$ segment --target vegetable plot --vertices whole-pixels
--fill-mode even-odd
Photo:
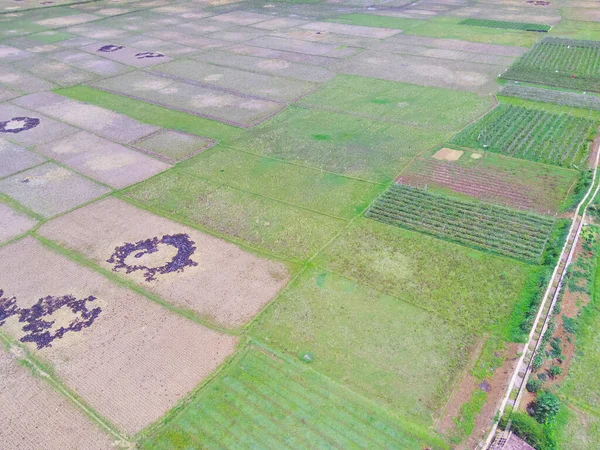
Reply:
[[[502,21],[482,19],[468,18],[459,23],[465,25],[493,28],[506,29],[511,29],[524,31],[547,32],[552,28],[548,25],[506,21]]]
[[[541,258],[554,222],[552,218],[521,212],[485,203],[470,202],[446,197],[441,195],[431,194],[424,190],[403,185],[392,185],[389,190],[376,200],[366,213],[367,217],[389,224],[419,231],[472,247],[532,262],[539,262]]]
[[[566,167],[581,166],[589,154],[589,144],[598,132],[599,121],[562,113],[558,114],[549,113],[542,110],[519,107],[511,105],[501,104],[477,122],[466,128],[452,139],[453,144],[461,146],[491,151],[523,159]]]

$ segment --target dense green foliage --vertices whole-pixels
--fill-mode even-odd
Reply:
[[[583,165],[589,152],[589,144],[594,138],[600,124],[597,120],[566,114],[552,114],[541,109],[525,108],[508,104],[501,104],[477,122],[469,126],[453,138],[451,142],[456,145],[496,152],[519,158],[567,167]]]
[[[551,27],[547,25],[533,23],[529,23],[506,21],[491,20],[485,19],[468,18],[460,22],[460,24],[465,25],[493,28],[506,29],[510,29],[526,31],[545,32],[549,31]]]
[[[549,391],[543,391],[537,395],[534,410],[534,416],[536,420],[540,423],[544,423],[554,418],[558,414],[561,404],[560,400],[556,395]]]
[[[420,231],[470,246],[530,261],[540,261],[553,224],[552,219],[484,203],[470,202],[430,193],[424,190],[404,185],[392,185],[388,191],[378,198],[368,210],[367,217],[386,223]]]
[[[500,424],[503,429],[510,417],[511,423],[511,430],[518,436],[530,444],[538,450],[553,450],[554,447],[546,435],[544,426],[537,422],[534,418],[523,412],[513,412],[509,415],[504,416]]]
[[[514,97],[532,101],[536,101],[572,107],[600,110],[600,96],[591,94],[585,94],[574,92],[536,87],[510,83],[506,83],[501,89],[498,95],[509,97]]]
[[[538,392],[541,388],[543,383],[542,380],[536,379],[531,379],[526,383],[526,388],[529,392],[534,393]]]

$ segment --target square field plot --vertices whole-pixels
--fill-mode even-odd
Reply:
[[[124,194],[134,200],[183,221],[193,223],[273,253],[297,260],[304,260],[311,257],[346,225],[347,221],[318,213],[259,195],[254,194],[195,176],[175,169],[166,172],[128,189]]]
[[[49,162],[4,179],[0,181],[0,192],[13,198],[23,205],[41,216],[50,217],[67,211],[109,192],[109,188],[96,183],[53,163]]]
[[[122,188],[137,183],[171,167],[166,163],[107,140],[86,131],[81,131],[73,135],[38,148],[40,152],[55,160],[59,161],[83,174],[95,179],[114,188]]]
[[[47,58],[58,61],[101,76],[112,76],[132,70],[132,68],[114,61],[93,55],[86,52],[82,52],[76,49],[70,49],[48,54]]]
[[[50,81],[62,87],[70,86],[87,82],[97,77],[97,75],[63,63],[58,61],[51,60],[41,57],[35,57],[15,63],[15,66],[42,78]]]
[[[78,130],[63,123],[54,120],[33,111],[28,110],[9,104],[2,104],[0,107],[0,136],[5,137],[19,144],[27,146],[33,146],[49,142],[74,133]]]
[[[94,43],[88,46],[81,47],[82,50],[94,55],[99,56],[127,65],[137,67],[146,67],[170,61],[172,59],[160,52],[154,51],[147,51],[115,44],[108,42]]]
[[[281,159],[336,173],[378,182],[388,182],[393,180],[402,169],[413,157],[443,140],[446,134],[438,131],[383,122],[331,112],[290,107],[271,120],[258,126],[248,135],[233,142],[232,146],[241,150]]]
[[[600,92],[600,47],[600,42],[594,41],[586,41],[548,37],[537,43],[511,67],[501,75],[503,79],[512,80],[559,87],[576,90]]]
[[[0,178],[4,177],[42,163],[47,159],[22,147],[4,140],[0,140]]]
[[[493,103],[491,98],[480,96],[474,93],[431,87],[425,87],[391,81],[348,75],[338,75],[335,79],[327,83],[319,91],[300,100],[298,104],[303,106],[359,116],[379,121],[400,123],[406,125],[427,127],[432,129],[453,131],[461,128],[473,120],[479,117],[492,107]]]
[[[537,275],[537,269],[516,260],[480,252],[418,233],[391,226],[368,219],[360,219],[314,260],[316,265],[356,280],[363,285],[367,285],[445,318],[448,322],[462,327],[476,334],[505,326],[515,304],[519,299],[526,282],[532,274]]]
[[[0,268],[3,274],[1,287],[4,311],[1,330],[24,343],[39,358],[51,364],[54,373],[96,411],[128,434],[134,434],[161,417],[233,353],[237,339],[205,328],[172,312],[132,291],[112,283],[91,269],[82,267],[44,246],[33,238],[27,238],[0,249]]]
[[[203,137],[173,130],[161,130],[132,144],[136,148],[146,151],[165,159],[170,162],[182,161],[215,145],[216,141]]]
[[[272,450],[284,448],[400,448],[406,450],[419,450],[433,445],[438,448],[439,440],[418,429],[419,438],[411,434],[416,428],[391,415],[383,408],[349,391],[298,362],[279,358],[260,348],[250,347],[218,378],[175,414],[172,419],[148,437],[143,439],[140,448],[147,450],[169,450],[177,447],[182,441],[192,448],[218,449],[223,448],[258,448]]]
[[[156,67],[154,70],[164,74],[175,76],[185,80],[190,80],[210,86],[235,92],[245,95],[250,95],[275,101],[292,102],[303,96],[316,90],[319,86],[312,83],[285,78],[255,73],[213,65],[195,61],[181,60]]]
[[[93,85],[100,89],[169,108],[212,119],[243,128],[248,128],[269,118],[284,108],[284,104],[268,100],[258,99],[213,89],[188,82],[147,73],[136,73],[114,77],[97,82]]]
[[[2,445],[13,450],[30,450],[38,447],[43,443],[43,448],[50,450],[74,449],[105,450],[113,447],[113,440],[91,423],[84,413],[76,409],[70,402],[55,391],[40,377],[33,376],[27,368],[16,360],[15,355],[2,348],[0,352],[0,402],[3,406],[0,410],[0,421],[3,425],[0,430]]]
[[[30,93],[50,90],[56,88],[56,85],[48,81],[7,65],[2,65],[0,68],[0,83],[9,88],[25,93]]]
[[[46,224],[40,230],[41,235],[73,250],[80,252],[104,268],[108,269],[161,296],[173,305],[197,312],[205,319],[226,327],[239,327],[246,323],[267,303],[273,298],[288,279],[288,273],[283,265],[257,257],[240,249],[234,245],[137,208],[123,201],[111,198],[78,210]]]
[[[392,186],[371,205],[366,216],[387,224],[412,229],[480,249],[489,250],[499,254],[540,263],[552,229],[554,220],[548,217],[539,216],[480,202],[466,201],[428,192],[427,190],[397,184]]]
[[[37,111],[59,120],[89,131],[116,142],[127,143],[141,138],[158,130],[158,127],[141,123],[124,115],[93,105],[77,101],[49,92],[43,92],[21,97],[12,102],[20,106]]]
[[[412,420],[427,426],[446,400],[473,342],[471,335],[459,326],[450,324],[440,317],[390,296],[325,271],[314,269],[303,272],[253,324],[250,334],[297,357],[309,352],[314,358],[311,367],[332,379],[372,398],[376,398],[409,416]]]
[[[4,203],[0,203],[0,243],[4,242],[19,235],[28,231],[36,225],[37,221],[23,214],[12,209],[11,207]]]
[[[466,128],[453,138],[451,142],[456,145],[495,152],[523,159],[566,167],[582,168],[585,164],[590,150],[590,144],[597,134],[600,121],[598,117],[583,117],[562,113],[552,113],[541,109],[518,107],[511,104],[500,104],[483,118]]]

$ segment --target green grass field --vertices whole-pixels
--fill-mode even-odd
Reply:
[[[383,448],[400,446],[404,449],[421,450],[425,445],[437,449],[447,448],[442,441],[424,430],[405,423],[381,408],[346,389],[298,362],[274,355],[269,350],[250,346],[240,352],[234,362],[216,379],[167,418],[141,441],[141,448],[149,450],[161,449],[214,448],[343,448],[354,449],[376,446]]]
[[[293,282],[251,327],[250,335],[297,357],[308,351],[315,357],[311,367],[337,381],[393,407],[418,423],[427,426],[445,401],[467,354],[474,342],[470,333],[461,327],[448,323],[442,315],[435,315],[419,307],[327,271],[314,268],[305,271]]]
[[[546,32],[552,28],[548,25],[532,23],[514,22],[483,19],[477,19],[469,18],[460,22],[460,24],[464,25],[484,27],[490,28],[507,29],[519,30],[523,31]]]

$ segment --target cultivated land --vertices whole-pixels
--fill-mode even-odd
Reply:
[[[361,1],[158,0],[82,1],[0,0],[0,403],[0,441],[10,448],[89,449],[303,448],[502,449],[503,438],[524,439],[538,450],[586,450],[600,447],[598,268],[600,205],[591,199],[581,232],[575,206],[600,183],[596,173],[600,111],[600,18],[596,2],[568,0],[433,0]],[[556,400],[562,404],[542,417],[542,404]],[[571,257],[558,258],[566,240],[568,250],[578,235]],[[549,282],[559,301],[542,300]]]

